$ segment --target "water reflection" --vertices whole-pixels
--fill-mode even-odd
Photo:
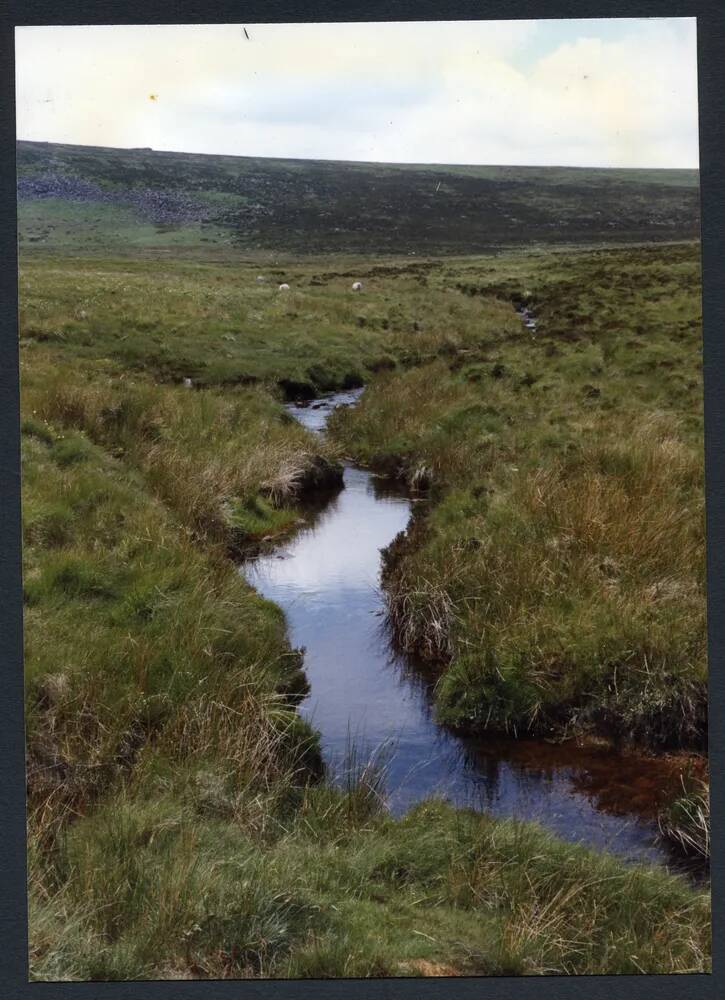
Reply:
[[[306,529],[270,554],[264,554],[243,568],[249,580],[263,595],[284,608],[293,645],[305,647],[305,668],[312,691],[299,708],[321,733],[323,753],[334,774],[340,772],[352,739],[362,758],[385,746],[389,808],[398,815],[421,799],[435,794],[456,804],[502,816],[537,820],[564,838],[609,849],[629,859],[664,861],[666,851],[657,843],[655,817],[660,794],[675,777],[660,760],[620,756],[608,751],[556,746],[537,740],[465,739],[435,724],[431,707],[431,677],[391,649],[384,626],[384,605],[379,589],[380,551],[408,524],[412,502],[363,469],[346,466],[343,489]],[[338,396],[323,408],[291,408],[307,426],[320,431]],[[343,402],[353,402],[358,392],[345,394]]]

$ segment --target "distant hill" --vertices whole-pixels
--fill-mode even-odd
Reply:
[[[697,170],[656,170],[388,164],[190,154],[139,149],[117,149],[19,141],[17,147],[20,246],[77,252],[148,250],[187,253],[203,248],[298,253],[461,254],[483,252],[497,247],[563,243],[614,243],[688,239],[699,237],[699,178]]]

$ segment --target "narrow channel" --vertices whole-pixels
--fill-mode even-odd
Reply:
[[[420,799],[434,796],[500,817],[536,820],[564,839],[611,851],[629,860],[673,864],[667,847],[658,841],[655,816],[662,787],[672,780],[671,771],[660,759],[616,753],[606,748],[585,749],[538,740],[464,738],[435,723],[430,685],[415,664],[392,649],[385,627],[385,606],[379,583],[381,552],[409,522],[413,500],[368,470],[346,463],[343,488],[308,526],[274,550],[249,561],[241,568],[252,586],[284,610],[292,645],[305,648],[304,667],[312,690],[299,708],[320,733],[324,759],[333,776],[341,774],[353,743],[359,760],[376,753],[385,759],[387,804],[393,814],[402,814]],[[329,413],[338,405],[353,405],[360,391],[335,394],[307,405],[289,404],[288,411],[310,430],[323,433]]]

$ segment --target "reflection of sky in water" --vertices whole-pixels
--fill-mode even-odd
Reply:
[[[349,406],[356,402],[363,390],[359,388],[338,393],[326,398],[307,404],[288,404],[286,408],[301,424],[311,430],[320,432],[324,429],[328,418],[333,409],[338,406]]]
[[[409,504],[400,500],[374,500],[370,503],[363,502],[365,520],[358,520],[360,494],[367,490],[369,475],[358,470],[347,468],[345,478],[346,487],[322,514],[312,530],[304,531],[289,544],[280,548],[271,556],[258,560],[251,574],[262,577],[271,585],[284,591],[286,599],[323,604],[328,609],[343,610],[351,606],[351,595],[362,591],[370,601],[370,591],[377,589],[380,564],[380,549],[408,524]],[[356,607],[358,602],[352,599],[352,607]]]
[[[334,771],[343,761],[351,739],[363,758],[383,746],[387,767],[386,785],[391,809],[399,814],[423,797],[436,794],[456,803],[490,811],[496,815],[538,820],[567,839],[586,841],[631,857],[661,859],[653,826],[633,818],[597,811],[592,800],[573,783],[579,769],[571,766],[541,767],[488,754],[478,741],[459,738],[434,724],[426,685],[403,658],[391,653],[383,626],[383,604],[378,589],[381,550],[407,525],[411,505],[404,498],[376,495],[371,474],[349,466],[345,471],[345,488],[313,524],[271,555],[262,556],[246,568],[247,578],[261,593],[285,609],[292,645],[306,647],[305,668],[312,691],[301,707],[321,733],[324,755]],[[320,411],[306,408],[300,412],[316,424]]]

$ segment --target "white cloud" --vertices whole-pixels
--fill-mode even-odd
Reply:
[[[250,42],[239,25],[20,28],[16,33],[18,134],[22,138],[117,146],[141,146],[202,152],[393,161],[668,166],[697,166],[697,93],[694,19],[619,21],[620,31],[572,35],[571,22],[562,21],[560,38],[547,22],[544,45],[539,21],[247,26]]]

